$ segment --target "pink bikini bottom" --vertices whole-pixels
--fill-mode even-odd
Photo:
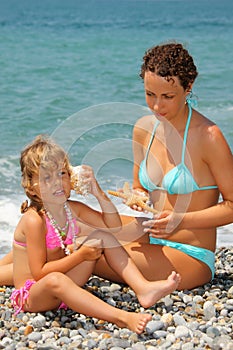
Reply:
[[[13,306],[16,311],[15,311],[14,315],[17,315],[20,311],[24,311],[23,308],[26,301],[29,295],[29,291],[32,285],[36,283],[36,281],[32,280],[26,280],[24,286],[19,289],[15,289],[12,293],[10,298]],[[62,302],[59,307],[59,309],[64,309],[66,310],[68,308],[66,304],[63,302]]]

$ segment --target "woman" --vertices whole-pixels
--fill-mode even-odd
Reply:
[[[192,57],[182,45],[174,42],[153,47],[146,52],[144,57],[140,75],[144,82],[146,102],[153,114],[139,118],[135,125],[133,135],[134,162],[133,177],[133,190],[147,192],[154,207],[159,213],[149,220],[132,221],[125,225],[123,232],[119,238],[124,240],[128,233],[131,240],[133,231],[138,237],[124,246],[146,278],[152,280],[158,280],[162,279],[174,270],[182,276],[178,289],[190,289],[208,282],[214,277],[214,253],[216,246],[216,227],[231,223],[233,219],[233,157],[229,146],[217,125],[193,108],[191,98],[193,85],[198,73]],[[103,264],[103,257],[95,272],[109,279],[117,279],[112,271]],[[223,200],[218,202],[220,192]]]

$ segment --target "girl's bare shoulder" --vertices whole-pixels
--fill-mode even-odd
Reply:
[[[42,213],[40,214],[36,211],[32,209],[30,209],[22,215],[21,220],[21,224],[22,224],[24,228],[36,227],[40,226],[44,226],[45,220],[44,221],[44,216]]]
[[[69,199],[67,202],[72,212],[73,216],[78,217],[79,217],[81,209],[86,207],[86,205],[80,201],[78,200]]]

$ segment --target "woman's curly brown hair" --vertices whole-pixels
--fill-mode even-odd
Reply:
[[[174,77],[177,77],[179,80],[181,85],[185,90],[189,88],[196,78],[198,74],[197,69],[194,63],[193,59],[185,48],[179,43],[169,43],[155,46],[147,50],[143,58],[143,63],[141,67],[140,77],[144,79],[146,70],[153,72],[169,81]]]

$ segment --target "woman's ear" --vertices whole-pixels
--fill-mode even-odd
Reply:
[[[192,92],[193,82],[192,84],[190,83],[186,90],[187,95],[191,93]]]
[[[186,97],[185,95],[186,99],[186,100],[192,96],[192,88],[193,84],[189,84],[189,85],[186,90],[185,93]]]

